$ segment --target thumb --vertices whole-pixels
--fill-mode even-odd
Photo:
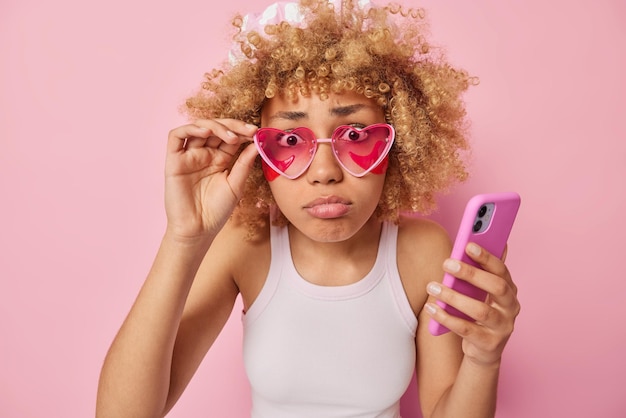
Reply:
[[[227,178],[228,183],[238,199],[242,197],[245,182],[248,177],[258,153],[254,145],[250,144],[242,151],[233,165]]]

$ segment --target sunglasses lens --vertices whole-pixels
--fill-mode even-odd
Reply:
[[[393,143],[393,132],[391,126],[386,124],[371,125],[363,129],[359,129],[349,126],[341,126],[333,133],[333,148],[338,159],[347,171],[356,176],[362,176],[377,166],[385,157],[388,153]]]
[[[296,128],[295,130],[287,132],[278,129],[270,128],[260,128],[255,135],[255,141],[258,150],[263,160],[271,166],[274,170],[287,177],[293,179],[301,175],[307,168],[313,156],[315,147],[314,134],[306,128]]]
[[[389,124],[376,124],[360,129],[350,126],[341,126],[334,131],[332,139],[332,146],[336,157],[342,166],[353,175],[359,177],[364,175],[380,164],[387,155],[394,141],[394,130]],[[307,170],[315,154],[316,142],[313,132],[309,128],[301,127],[288,132],[273,128],[260,128],[253,139],[262,158],[273,170],[291,179],[297,178]]]

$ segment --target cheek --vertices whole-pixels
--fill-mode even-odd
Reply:
[[[386,173],[388,166],[389,162],[388,160],[388,156],[386,156],[377,166],[370,171],[373,174],[377,174],[381,175]]]
[[[274,180],[281,175],[273,169],[264,161],[262,161],[262,169],[264,176],[269,183]],[[386,173],[388,166],[388,157],[385,157],[377,166],[370,171],[370,173],[375,174],[381,175]]]
[[[270,182],[274,180],[281,175],[274,170],[264,161],[262,161],[262,169],[264,176],[268,182]]]
[[[299,200],[303,195],[303,189],[297,180],[290,180],[281,175],[277,174],[273,180],[268,183],[273,199],[282,214],[291,221],[294,210],[299,207]]]

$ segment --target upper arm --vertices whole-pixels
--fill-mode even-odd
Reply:
[[[435,337],[427,330],[430,317],[423,308],[426,302],[433,302],[426,293],[426,285],[432,281],[442,282],[443,274],[442,263],[450,255],[451,243],[446,231],[434,222],[419,220],[410,220],[405,225],[399,240],[399,267],[408,296],[418,317],[418,327],[416,335],[417,364],[416,368],[420,402],[424,417],[428,417],[438,402],[455,381],[463,357],[460,338],[453,333],[449,333]]]
[[[232,227],[227,224],[213,242],[206,254],[199,268],[187,299],[180,323],[174,347],[171,368],[170,389],[166,408],[168,412],[181,395],[199,366],[203,358],[218,336],[230,316],[239,291],[233,279],[232,266],[234,262],[232,249],[234,236]]]

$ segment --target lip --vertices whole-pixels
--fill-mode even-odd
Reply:
[[[349,212],[351,204],[348,200],[335,196],[330,196],[326,197],[318,198],[304,205],[304,208],[311,216],[322,219],[331,219],[343,216]]]

